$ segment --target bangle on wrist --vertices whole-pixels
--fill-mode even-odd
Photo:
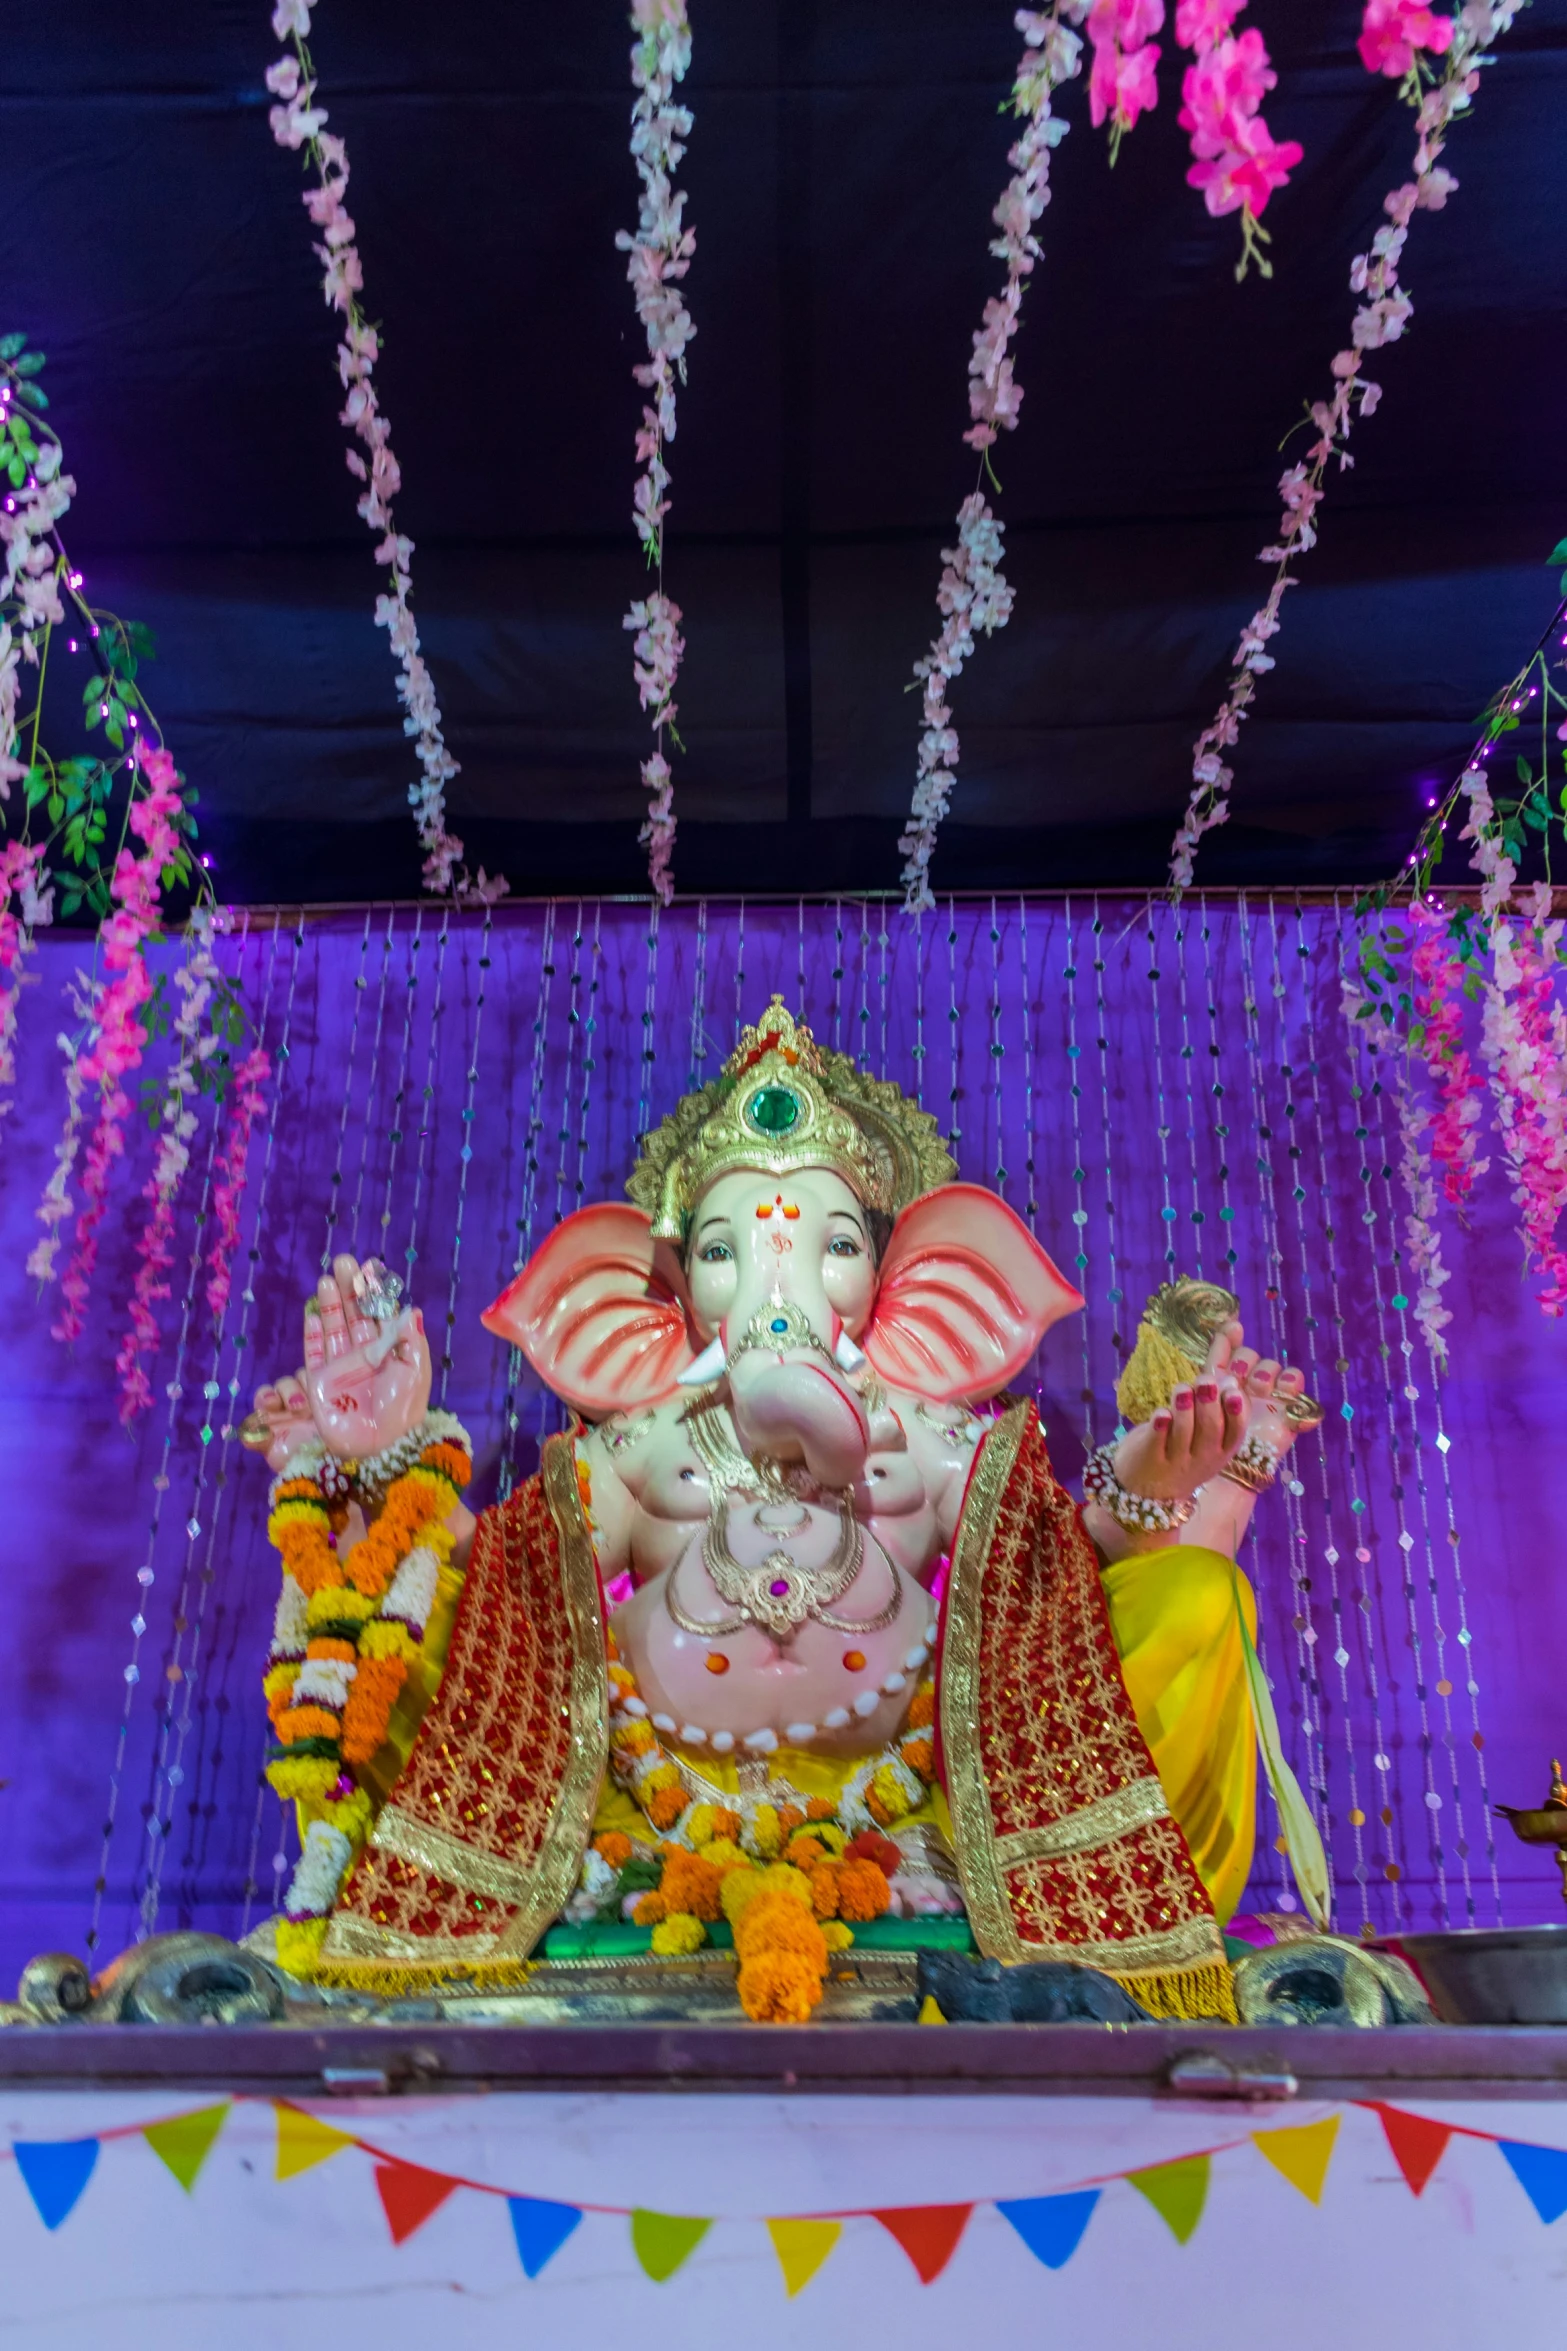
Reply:
[[[1187,1523],[1196,1508],[1196,1496],[1161,1499],[1132,1492],[1121,1484],[1113,1469],[1114,1442],[1099,1447],[1089,1458],[1084,1469],[1084,1495],[1098,1504],[1116,1523],[1131,1532],[1173,1532]]]
[[[1254,1495],[1263,1493],[1275,1482],[1278,1474],[1278,1457],[1261,1430],[1250,1433],[1220,1474]]]

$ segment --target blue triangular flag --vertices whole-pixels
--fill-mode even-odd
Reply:
[[[528,2278],[536,2278],[583,2218],[580,2209],[565,2204],[523,2197],[509,2197],[508,2206],[519,2255]]]
[[[1567,2152],[1544,2146],[1498,2140],[1499,2148],[1542,2221],[1551,2224],[1567,2211]]]
[[[1033,2199],[999,2202],[997,2208],[1013,2227],[1033,2255],[1051,2269],[1062,2268],[1076,2251],[1099,2199],[1100,2190],[1092,2189]]]
[[[70,2142],[15,2143],[13,2149],[18,2168],[38,2212],[49,2231],[56,2230],[76,2206],[95,2168],[100,2142],[91,2138]]]

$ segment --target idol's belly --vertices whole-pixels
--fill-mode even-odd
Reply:
[[[784,1546],[777,1530],[756,1526],[752,1513],[731,1511],[717,1561],[704,1558],[705,1527],[696,1526],[679,1558],[641,1587],[615,1616],[615,1633],[650,1713],[666,1736],[670,1724],[697,1752],[758,1753],[747,1741],[762,1739],[838,1754],[874,1752],[897,1734],[930,1653],[935,1611],[926,1590],[889,1558],[870,1530],[860,1530],[855,1569],[844,1581],[844,1527],[835,1513],[814,1508]]]

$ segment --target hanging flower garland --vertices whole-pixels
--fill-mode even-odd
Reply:
[[[219,1040],[204,1018],[221,978],[212,950],[217,917],[204,907],[191,916],[189,953],[174,982],[181,1001],[172,1026],[177,1045],[176,1058],[164,1081],[155,1164],[143,1194],[153,1204],[137,1245],[137,1265],[126,1331],[114,1364],[121,1383],[121,1423],[128,1429],[154,1399],[144,1359],[156,1352],[160,1334],[153,1303],[170,1295],[169,1270],[173,1264],[175,1210],[178,1190],[190,1160],[190,1146],[197,1127],[198,1069],[217,1051]]]
[[[1475,1068],[1464,1041],[1462,1000],[1474,984],[1474,975],[1456,949],[1448,920],[1418,898],[1409,909],[1413,938],[1411,957],[1411,1043],[1424,1061],[1436,1105],[1430,1132],[1430,1156],[1441,1172],[1445,1202],[1463,1212],[1477,1176],[1485,1172],[1490,1162],[1476,1157],[1480,1104],[1486,1081]]]
[[[225,1312],[230,1296],[233,1259],[240,1235],[239,1211],[244,1189],[246,1164],[254,1126],[266,1107],[264,1088],[272,1073],[271,1057],[265,1047],[257,1043],[236,1069],[227,1098],[228,1127],[217,1155],[210,1196],[214,1236],[207,1260],[206,1303],[216,1318]]]
[[[1242,255],[1235,274],[1241,280],[1253,262],[1265,278],[1273,274],[1262,247],[1271,240],[1259,224],[1272,194],[1284,186],[1305,152],[1296,141],[1275,142],[1260,112],[1262,98],[1278,84],[1262,34],[1252,27],[1236,36],[1232,27],[1246,0],[1177,0],[1176,39],[1194,54],[1182,82],[1183,105],[1178,120],[1190,137],[1193,164],[1186,174],[1188,184],[1202,192],[1208,213],[1217,218],[1239,210],[1242,217]]]
[[[1347,972],[1340,975],[1341,1008],[1346,1022],[1377,1059],[1396,1051],[1404,1056],[1392,1080],[1400,1137],[1400,1177],[1406,1200],[1404,1261],[1410,1271],[1411,1311],[1438,1368],[1446,1364],[1448,1351],[1443,1332],[1452,1317],[1441,1301],[1441,1291],[1451,1277],[1442,1257],[1437,1221],[1437,1198],[1428,1149],[1431,1112],[1414,1088],[1408,1063],[1409,1038],[1397,1031],[1395,1010],[1384,989],[1396,986],[1401,972],[1392,958],[1402,954],[1404,943],[1400,935],[1361,934],[1359,955],[1361,971],[1376,993],[1368,997]],[[1399,992],[1396,1003],[1407,1014],[1412,1002],[1407,990]]]
[[[634,675],[642,709],[650,713],[656,748],[640,768],[650,810],[638,840],[649,849],[650,882],[656,898],[667,906],[674,896],[671,866],[675,834],[672,773],[665,752],[665,732],[678,747],[674,690],[685,643],[679,633],[682,609],[664,593],[664,525],[670,506],[666,444],[676,437],[676,384],[686,382],[685,351],[696,331],[678,286],[688,273],[697,240],[683,220],[685,197],[672,183],[694,121],[689,109],[674,103],[674,90],[689,68],[692,46],[685,0],[633,0],[631,72],[637,95],[632,112],[631,152],[642,186],[637,231],[616,233],[616,247],[628,255],[627,273],[649,355],[632,373],[647,395],[635,444],[640,471],[634,489],[633,523],[658,583],[653,594],[633,602],[622,625],[634,635]]]
[[[1070,127],[1052,112],[1052,93],[1081,72],[1082,38],[1070,25],[1084,20],[1088,0],[1061,0],[1044,12],[1019,11],[1013,20],[1027,43],[1012,87],[1011,110],[1024,126],[1007,156],[1013,172],[991,216],[999,233],[989,247],[1008,272],[1002,295],[988,300],[969,364],[970,427],[963,436],[994,483],[989,454],[1001,430],[1015,430],[1023,397],[1010,356],[1026,284],[1043,252],[1034,228],[1049,201],[1050,154]],[[906,908],[913,913],[934,907],[928,872],[938,831],[950,805],[960,752],[947,693],[974,651],[976,633],[991,634],[1010,617],[1014,594],[1000,569],[1003,529],[978,486],[960,506],[958,545],[944,550],[937,600],[943,627],[912,673],[922,692],[922,729],[909,823],[899,840]]]
[[[278,1928],[278,1960],[293,1973],[309,1975],[344,1876],[369,1831],[372,1805],[357,1776],[385,1741],[393,1707],[425,1639],[443,1573],[449,1570],[454,1541],[447,1523],[472,1475],[472,1443],[455,1417],[435,1410],[407,1437],[372,1460],[346,1466],[315,1445],[305,1446],[272,1483],[267,1534],[281,1555],[284,1569],[264,1690],[275,1740],[265,1774],[280,1797],[298,1802],[303,1845]],[[372,1522],[358,1543],[342,1545],[350,1501],[358,1503]]]
[[[344,321],[337,366],[346,397],[340,419],[364,447],[345,452],[348,469],[366,486],[355,509],[378,538],[375,560],[389,567],[391,587],[376,598],[375,623],[386,630],[398,665],[397,691],[421,772],[408,794],[424,855],[425,888],[470,903],[494,903],[508,890],[504,879],[468,875],[462,843],[447,823],[446,786],[461,770],[446,744],[435,687],[422,653],[411,600],[412,540],[395,528],[393,501],[401,486],[401,473],[373,379],[381,340],[362,312],[363,269],[353,221],[343,201],[350,174],[345,141],[326,131],[327,110],[314,104],[317,83],[307,44],[314,0],[278,0],[270,18],[275,37],[292,48],[266,71],[266,87],[281,102],[268,113],[272,135],[279,146],[304,153],[317,178],[301,199],[322,240],[313,248],[322,265],[324,300]]]
[[[1110,123],[1110,154],[1112,165],[1118,156],[1121,139],[1136,123],[1142,113],[1157,106],[1157,64],[1162,52],[1152,36],[1162,28],[1165,16],[1164,0],[1093,0],[1086,13],[1085,30],[1093,51],[1089,87],[1090,119],[1095,128]]]
[[[25,961],[33,949],[35,930],[48,924],[52,917],[52,892],[38,887],[44,856],[43,847],[12,839],[0,846],[0,972],[6,983],[0,990],[0,1119],[8,1112],[16,1075],[14,1050]]]
[[[1490,42],[1509,27],[1525,0],[1471,0],[1458,19],[1439,18],[1402,0],[1368,0],[1363,47],[1369,38],[1381,72],[1409,53],[1401,92],[1418,110],[1414,176],[1385,198],[1388,224],[1377,231],[1369,253],[1356,256],[1350,275],[1351,291],[1367,297],[1352,323],[1351,347],[1334,356],[1332,399],[1313,403],[1308,413],[1318,435],[1303,459],[1279,478],[1283,512],[1277,538],[1260,552],[1259,560],[1275,567],[1268,598],[1243,629],[1224,702],[1194,746],[1193,789],[1172,846],[1169,880],[1177,894],[1190,886],[1201,839],[1227,820],[1233,771],[1223,755],[1235,746],[1261,676],[1276,664],[1266,647],[1279,631],[1284,595],[1296,582],[1293,566],[1316,542],[1315,513],[1323,498],[1328,465],[1336,458],[1342,470],[1353,462],[1346,448],[1356,415],[1370,416],[1382,389],[1361,374],[1367,353],[1400,339],[1413,313],[1413,300],[1397,276],[1411,221],[1417,210],[1440,210],[1458,183],[1439,163],[1453,119],[1470,108]],[[1387,49],[1382,30],[1390,7],[1398,10],[1399,44]],[[1429,88],[1426,54],[1447,59],[1442,79]]]

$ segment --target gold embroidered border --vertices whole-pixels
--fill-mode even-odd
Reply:
[[[530,1866],[480,1849],[437,1824],[420,1821],[389,1800],[379,1815],[370,1841],[376,1848],[420,1868],[426,1875],[457,1887],[464,1893],[479,1894],[515,1907],[528,1899],[535,1872]]]
[[[1052,1861],[1067,1855],[1098,1849],[1144,1826],[1170,1817],[1167,1796],[1156,1774],[1131,1783],[1049,1825],[1010,1833],[993,1841],[996,1867],[1003,1873],[1030,1861]]]
[[[1069,1944],[1031,1944],[1023,1947],[1026,1957],[1039,1958],[1058,1950],[1082,1962],[1125,1976],[1144,1971],[1154,1973],[1215,1963],[1226,1965],[1222,1934],[1213,1918],[1195,1918],[1169,1930],[1116,1940],[1101,1940]]]
[[[1019,1936],[1002,1876],[984,1770],[980,1732],[981,1587],[994,1542],[1001,1501],[1013,1473],[1028,1424],[1028,1405],[1014,1406],[994,1424],[973,1465],[951,1560],[945,1610],[939,1714],[960,1883],[974,1936],[982,1953],[1011,1962],[1030,1955]]]
[[[605,1629],[592,1539],[578,1482],[573,1438],[564,1433],[545,1444],[540,1471],[544,1492],[559,1538],[561,1588],[571,1652],[569,1750],[543,1839],[529,1875],[526,1893],[499,1939],[498,1954],[524,1959],[561,1911],[575,1887],[590,1834],[608,1757],[608,1678]]]
[[[443,1973],[472,1961],[484,1960],[496,1952],[497,1936],[483,1932],[457,1937],[446,1935],[414,1935],[341,1911],[330,1921],[329,1944],[322,1953],[326,1970],[336,1958],[408,1961],[428,1966]]]

